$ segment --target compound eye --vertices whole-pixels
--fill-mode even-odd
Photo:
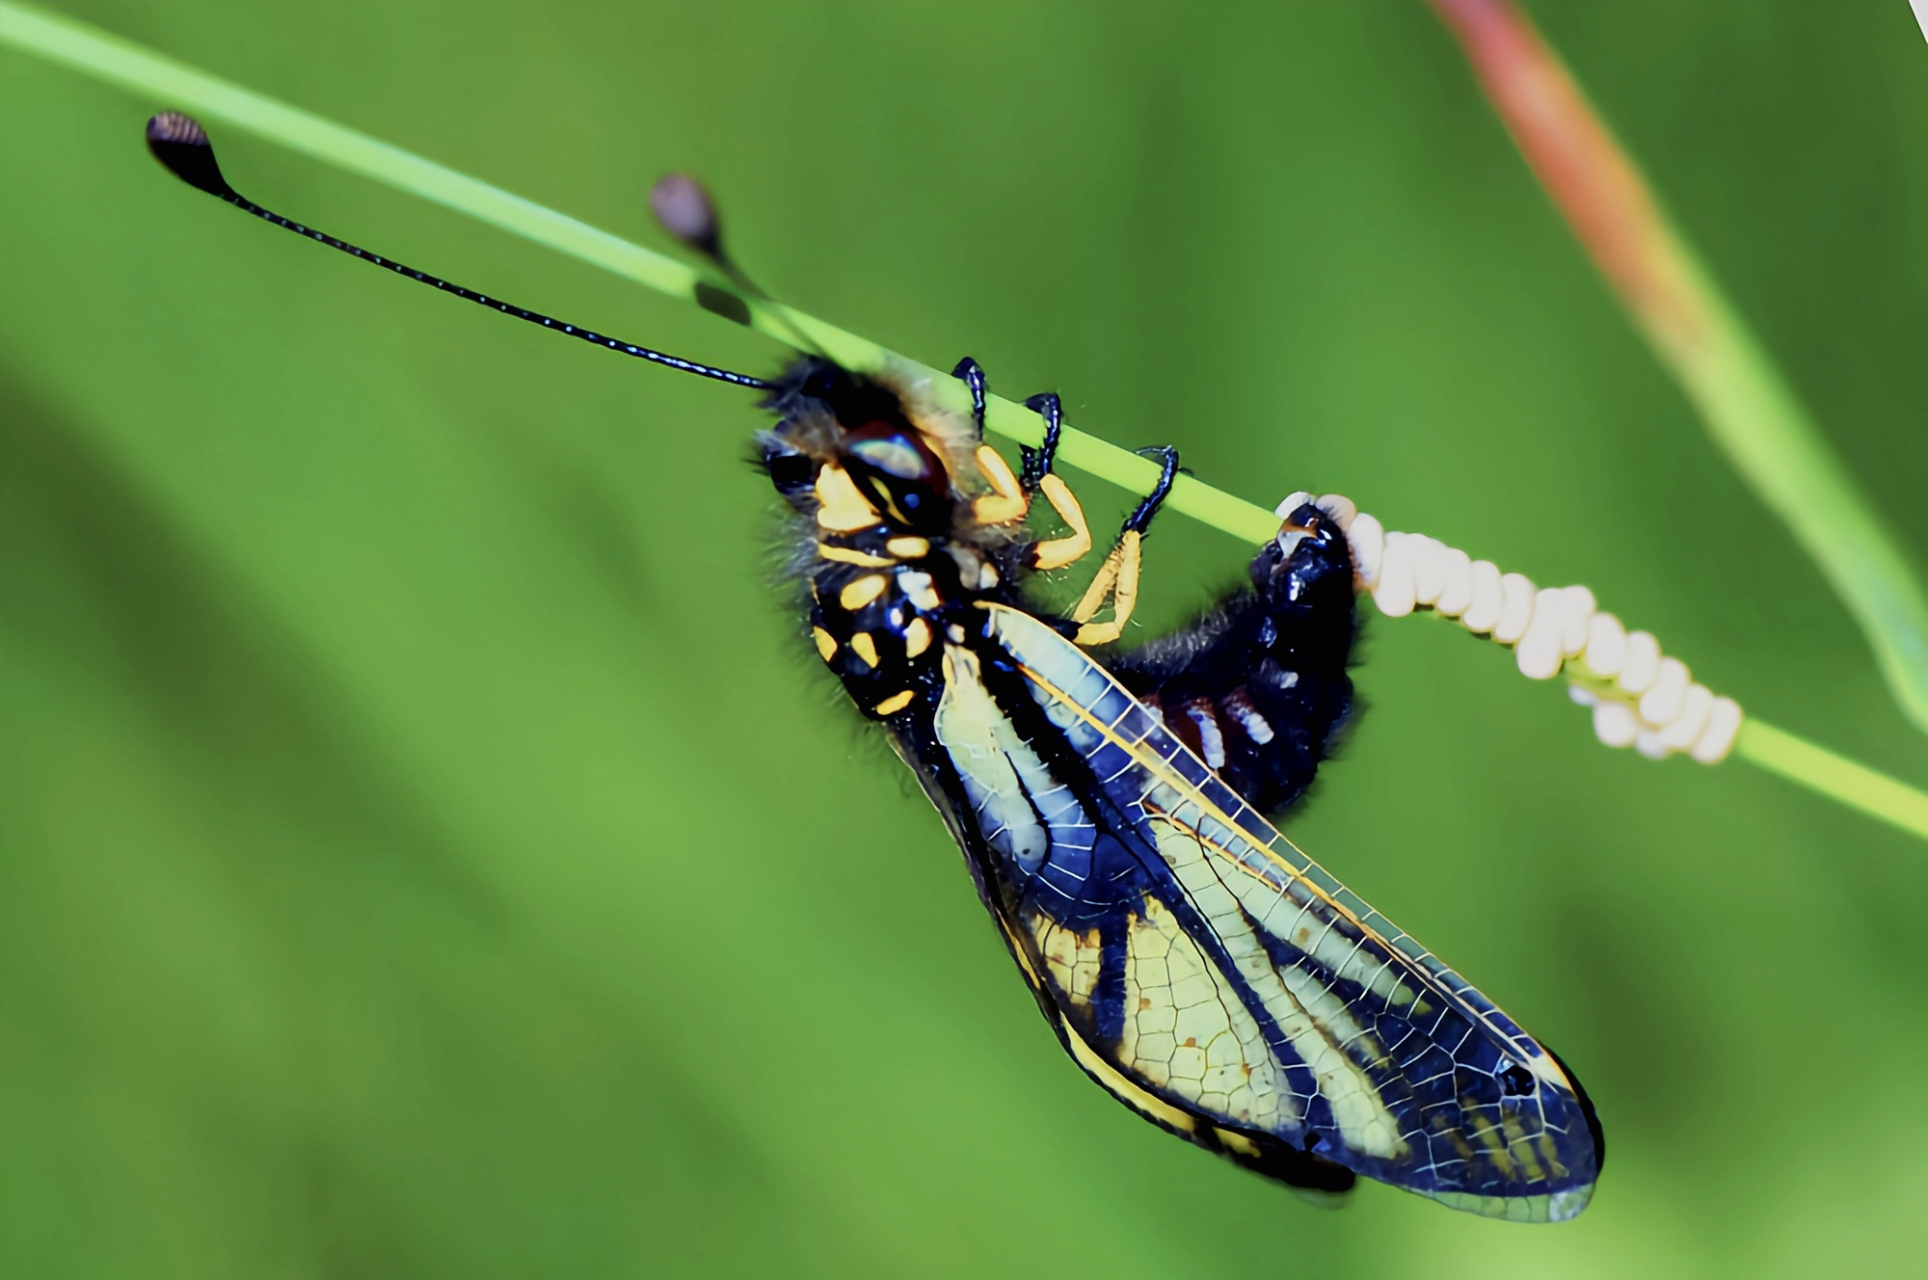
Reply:
[[[882,474],[898,480],[917,482],[930,482],[944,475],[943,465],[927,443],[911,428],[901,421],[876,420],[846,431],[843,448],[846,454]]]
[[[900,431],[886,435],[853,440],[847,446],[848,453],[882,472],[901,480],[918,480],[927,478],[930,474],[926,450],[922,450]]]
[[[814,486],[816,466],[811,458],[802,453],[772,452],[765,455],[764,464],[777,491],[787,497],[808,491]]]
[[[862,492],[888,518],[922,533],[939,532],[950,523],[949,472],[928,443],[911,427],[900,420],[873,420],[846,432],[841,450],[846,467]]]

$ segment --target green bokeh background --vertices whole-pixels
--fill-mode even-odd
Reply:
[[[1589,1084],[1613,1147],[1594,1207],[1560,1228],[1486,1223],[1374,1185],[1326,1213],[1134,1121],[1065,1062],[1009,965],[936,818],[820,674],[771,575],[771,498],[743,464],[750,398],[533,332],[254,225],[165,177],[139,145],[146,102],[0,50],[0,1272],[10,1276],[660,1275],[1527,1276],[1870,1273],[1919,1267],[1928,1239],[1926,847],[1737,763],[1713,770],[1601,751],[1578,708],[1513,676],[1506,655],[1422,620],[1371,626],[1359,681],[1371,709],[1293,835],[1554,1046]],[[1550,582],[1580,581],[1761,716],[1917,780],[1924,754],[1819,576],[1726,468],[1538,191],[1438,23],[1420,3],[573,3],[423,0],[332,6],[86,1],[63,10],[620,232],[649,239],[640,196],[662,170],[699,172],[726,202],[738,252],[781,297],[934,364],[976,354],[1006,392],[1061,389],[1078,423],[1124,444],[1176,442],[1199,475],[1267,504],[1294,487],[1331,492]],[[1532,8],[1915,555],[1927,547],[1928,52],[1903,3],[1622,3]],[[766,370],[781,356],[768,341],[463,220],[228,131],[217,139],[236,185],[279,210],[482,289],[698,358]],[[1148,621],[1170,622],[1240,573],[1246,549],[1176,517],[1153,539]],[[1128,496],[1088,485],[1088,506],[1114,512]]]

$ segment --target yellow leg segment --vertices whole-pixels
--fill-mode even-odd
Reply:
[[[1072,620],[1082,624],[1073,640],[1082,647],[1111,643],[1120,638],[1135,608],[1142,566],[1142,535],[1129,529],[1122,534],[1072,613]],[[1109,600],[1113,607],[1113,618],[1105,622],[1090,621]]]
[[[1045,474],[1040,483],[1040,490],[1071,532],[1070,536],[1035,543],[1030,552],[1032,567],[1041,570],[1053,570],[1065,567],[1089,554],[1093,546],[1088,525],[1080,504],[1068,486],[1056,474]]]
[[[1071,621],[1086,623],[1102,608],[1117,581],[1122,559],[1122,540],[1109,554],[1092,579],[1079,602],[1072,611]]]
[[[976,464],[993,492],[975,499],[972,508],[974,518],[981,524],[1002,524],[1022,519],[1029,511],[1029,499],[1002,456],[992,446],[980,445],[975,456]]]

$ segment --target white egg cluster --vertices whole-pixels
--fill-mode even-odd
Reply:
[[[1632,746],[1651,759],[1682,752],[1705,764],[1719,763],[1731,750],[1743,716],[1738,704],[1693,681],[1685,663],[1664,655],[1651,633],[1627,630],[1614,615],[1598,611],[1593,593],[1584,586],[1537,588],[1531,580],[1421,534],[1390,532],[1343,496],[1291,494],[1277,509],[1281,519],[1309,501],[1334,517],[1347,534],[1353,553],[1357,586],[1388,617],[1402,617],[1424,607],[1455,620],[1467,630],[1513,648],[1517,668],[1530,679],[1547,680],[1566,672],[1574,701],[1592,707],[1594,733],[1610,747]]]

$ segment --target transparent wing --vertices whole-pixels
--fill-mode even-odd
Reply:
[[[947,650],[946,683],[927,742],[906,745],[971,859],[985,900],[1068,1050],[1093,1077],[1153,1122],[1297,1186],[1344,1191],[1354,1171],[1483,1215],[1534,1221],[1569,1219],[1587,1204],[1600,1162],[1602,1140],[1583,1092],[1555,1058],[1424,948],[1332,878],[1266,822],[1096,662],[1045,625],[1017,610],[990,604],[983,640]]]

